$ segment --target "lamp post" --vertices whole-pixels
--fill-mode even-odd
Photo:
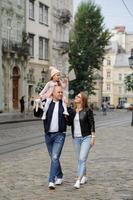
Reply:
[[[129,65],[132,70],[133,68],[133,49],[131,49],[131,55],[128,59],[129,61]],[[132,112],[132,117],[131,126],[133,126],[133,109]]]
[[[45,74],[44,67],[42,71],[41,70],[42,82],[44,83],[45,78]]]

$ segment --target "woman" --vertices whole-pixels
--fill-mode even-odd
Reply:
[[[87,182],[86,171],[86,163],[88,156],[89,151],[92,145],[93,146],[95,143],[96,136],[95,133],[95,124],[92,110],[88,108],[88,103],[87,96],[82,92],[80,92],[75,98],[74,102],[75,104],[75,109],[74,109],[69,112],[70,114],[72,124],[71,129],[72,127],[72,134],[75,150],[77,157],[78,162],[77,171],[77,176],[78,174],[77,180],[74,186],[74,187],[78,189],[80,188],[80,184],[84,184]]]

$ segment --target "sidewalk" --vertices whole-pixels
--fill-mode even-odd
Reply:
[[[9,113],[0,113],[0,124],[4,124],[18,122],[32,121],[36,121],[41,119],[34,117],[33,112],[25,113],[27,114],[22,114],[19,112],[11,112]]]

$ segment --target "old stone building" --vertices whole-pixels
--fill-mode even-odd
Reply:
[[[25,30],[25,1],[5,0],[6,1],[1,1],[0,10],[1,8],[1,31],[2,49],[2,53],[1,51],[2,56],[1,75],[2,90],[1,93],[1,103],[2,101],[1,110],[4,111],[9,111],[14,110],[19,108],[19,98],[26,92],[24,92],[26,85],[25,76],[25,72],[28,55],[28,45],[25,39],[26,35]]]
[[[61,70],[62,75],[68,73],[68,53],[67,55],[69,36],[69,31],[71,27],[71,23],[72,11],[73,7],[72,4],[72,0],[22,0],[24,1],[16,0],[6,0],[2,2],[0,6],[1,15],[1,20],[0,20],[2,32],[0,39],[2,42],[1,62],[0,71],[0,90],[1,94],[0,101],[0,110],[4,112],[7,111],[19,111],[19,100],[21,96],[25,96],[25,102],[26,109],[28,109],[29,101],[31,97],[37,95],[37,86],[40,81],[43,85],[49,78],[49,66],[52,65],[56,66],[57,68]]]
[[[34,1],[32,0],[27,1],[26,10],[27,15],[26,20],[26,31],[29,35],[30,53],[30,58],[27,65],[27,83],[28,85],[27,96],[29,100],[33,96],[37,95],[38,89],[38,85],[39,81],[43,86],[49,79],[49,66],[53,65],[60,70],[62,75],[67,74],[69,65],[68,64],[68,54],[67,52],[68,48],[69,36],[69,32],[71,27],[72,7],[72,0],[42,0],[38,0]]]
[[[127,102],[132,102],[133,96],[132,92],[128,92],[125,85],[124,80],[127,75],[132,73],[132,70],[129,65],[128,58],[129,58],[131,53],[131,49],[133,48],[133,33],[127,33],[124,26],[116,26],[112,31],[112,37],[111,37],[109,45],[106,50],[106,53],[103,65],[103,100],[107,100],[110,104],[114,104],[114,106],[120,105],[122,106]]]

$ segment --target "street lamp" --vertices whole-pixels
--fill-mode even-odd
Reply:
[[[44,82],[45,78],[45,74],[44,67],[42,71],[41,70],[42,82]]]
[[[129,65],[132,70],[133,68],[133,49],[131,49],[131,55],[128,59],[129,61]],[[133,109],[132,112],[132,117],[131,126],[133,126]]]

